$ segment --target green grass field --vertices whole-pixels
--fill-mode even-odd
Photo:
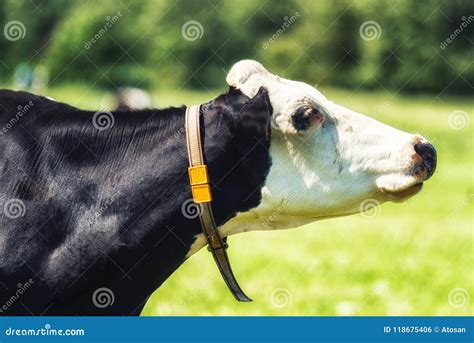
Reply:
[[[189,259],[150,299],[142,315],[472,315],[474,307],[473,166],[473,124],[465,123],[471,116],[474,103],[473,99],[399,96],[393,98],[386,93],[354,92],[322,88],[323,92],[332,100],[403,130],[420,133],[432,141],[438,152],[438,170],[419,195],[402,204],[386,204],[367,214],[323,221],[286,231],[245,233],[230,238],[230,256],[236,276],[244,289],[255,301],[241,304],[233,300],[206,249]],[[94,109],[105,106],[110,100],[111,94],[89,90],[85,87],[73,86],[48,90],[47,95],[83,108]],[[155,106],[165,106],[198,103],[216,96],[219,91],[202,93],[158,90],[153,93]]]

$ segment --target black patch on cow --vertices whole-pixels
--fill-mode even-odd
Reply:
[[[0,305],[15,295],[18,283],[35,282],[22,296],[20,301],[12,303],[1,315],[138,315],[149,296],[180,266],[201,228],[198,218],[183,215],[183,204],[191,199],[187,170],[188,164],[184,128],[184,107],[159,110],[113,111],[114,126],[100,131],[93,124],[94,112],[82,110],[29,93],[0,90],[0,172],[2,179],[0,190],[1,207],[8,200],[15,199],[23,203],[24,214],[16,218],[0,215],[0,241],[5,248],[0,250]],[[201,131],[214,199],[213,208],[217,223],[221,225],[238,213],[256,207],[261,200],[260,190],[270,169],[270,119],[272,110],[266,89],[261,89],[252,100],[234,87],[227,92],[202,106]],[[94,305],[93,294],[99,287],[107,287],[114,293],[115,301],[111,306],[100,308]],[[22,116],[17,116],[17,108],[32,103]]]
[[[305,107],[301,107],[296,110],[292,117],[292,123],[295,129],[299,131],[307,130],[310,126],[310,122],[308,117],[306,113],[308,109]]]

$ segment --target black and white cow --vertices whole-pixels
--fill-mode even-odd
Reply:
[[[188,164],[184,128],[184,108],[96,113],[82,110],[42,97],[23,92],[3,90],[0,94],[0,176],[0,203],[4,211],[0,215],[0,315],[138,315],[150,295],[190,256],[205,245],[198,219],[189,209],[191,196],[187,173]],[[289,228],[316,220],[358,212],[363,199],[400,201],[418,192],[422,182],[431,176],[435,167],[435,151],[424,138],[399,131],[330,102],[315,89],[303,83],[283,79],[271,74],[255,61],[241,61],[234,66],[228,75],[229,91],[202,106],[201,126],[205,153],[213,191],[213,209],[223,237],[247,230]],[[285,201],[285,206],[269,227],[261,222]]]

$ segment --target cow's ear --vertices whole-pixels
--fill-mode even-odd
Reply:
[[[236,118],[235,125],[239,132],[239,135],[259,137],[269,139],[270,133],[270,122],[273,110],[269,99],[268,92],[264,87],[260,87],[256,95],[244,104]]]
[[[248,82],[251,76],[260,75],[264,75],[269,74],[267,70],[259,62],[252,60],[243,60],[233,65],[226,78],[227,85],[241,89],[244,84]]]

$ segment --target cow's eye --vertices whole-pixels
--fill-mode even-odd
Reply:
[[[317,125],[318,126],[324,121],[324,117],[322,113],[318,110],[314,108],[310,107],[300,107],[295,113],[292,117],[292,121],[293,125],[297,131],[303,131],[308,129]]]

